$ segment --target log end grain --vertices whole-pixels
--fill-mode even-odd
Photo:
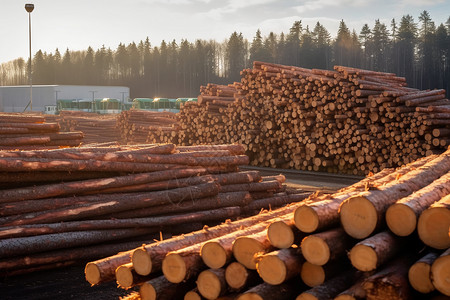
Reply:
[[[162,269],[163,273],[167,280],[173,283],[178,283],[182,282],[185,278],[187,271],[186,265],[183,259],[180,255],[173,253],[169,253],[164,259],[162,265]]]
[[[431,266],[428,264],[423,262],[414,263],[410,268],[408,272],[408,278],[411,285],[415,290],[425,294],[432,292],[435,288],[432,282],[430,277],[431,273]]]
[[[268,227],[267,234],[268,239],[273,246],[279,249],[285,249],[291,247],[294,242],[294,233],[291,227],[284,222],[280,221],[272,222]]]
[[[305,259],[309,262],[313,264],[322,266],[328,262],[330,258],[330,250],[328,244],[322,239],[318,237],[312,235],[304,238],[301,244],[302,253]]]
[[[431,270],[432,282],[436,289],[443,294],[450,297],[450,249],[449,249],[440,256],[440,257],[436,259],[432,265]]]
[[[371,235],[374,231],[376,227],[378,222],[378,218],[377,211],[373,204],[366,198],[362,196],[356,196],[348,199],[344,201],[341,205],[339,209],[341,223],[343,228],[347,234],[354,238],[359,239],[363,239]]]
[[[246,285],[248,278],[249,274],[247,269],[240,263],[236,262],[233,262],[229,265],[228,265],[225,271],[225,279],[229,287],[232,289],[238,290],[242,288]]]
[[[85,277],[88,282],[92,285],[94,285],[98,284],[101,280],[101,276],[100,271],[96,264],[92,263],[87,263],[86,267],[85,268]]]
[[[256,262],[254,257],[256,253],[264,252],[264,248],[262,244],[258,241],[254,239],[246,237],[238,237],[233,244],[232,251],[234,256],[236,260],[242,264],[247,268],[252,270],[256,270]]]
[[[139,248],[135,250],[134,249],[132,256],[133,267],[135,271],[137,274],[145,276],[151,273],[152,267],[152,261],[150,256],[144,248]]]
[[[386,221],[389,228],[393,233],[399,236],[407,236],[413,233],[416,228],[417,224],[417,217],[413,210],[407,205],[401,203],[397,203],[390,206],[386,212]]]
[[[127,265],[121,265],[116,269],[115,273],[116,277],[116,281],[119,287],[124,288],[122,289],[127,289],[133,286],[133,278],[132,269]]]
[[[247,293],[246,293],[239,296],[236,300],[266,300],[261,296],[255,293],[251,292]]]
[[[155,289],[152,284],[146,282],[142,284],[139,289],[139,293],[142,300],[156,300],[157,298],[157,293]]]
[[[315,265],[308,262],[305,262],[302,266],[300,274],[301,278],[306,285],[310,287],[314,287],[321,284],[325,281],[325,272],[322,266]]]
[[[209,270],[206,270],[201,272],[198,276],[197,281],[197,287],[201,295],[207,299],[217,299],[220,295],[222,288],[221,282],[217,275]]]
[[[431,207],[424,211],[419,218],[417,227],[418,231],[419,237],[425,244],[436,249],[446,249],[450,247],[450,238],[448,233],[450,225],[450,210],[446,207]]]
[[[258,260],[257,265],[256,263],[257,270],[261,278],[267,283],[273,285],[277,285],[282,283],[285,281],[287,274],[287,270],[286,266],[283,261],[276,256],[272,255],[267,255]]]
[[[349,253],[349,257],[352,265],[357,269],[364,272],[369,271],[376,269],[378,260],[377,255],[373,248],[362,244],[358,244],[353,247]]]
[[[296,209],[294,213],[294,221],[297,228],[301,231],[306,233],[310,233],[316,231],[319,225],[319,219],[317,214],[313,208],[305,205],[306,206],[301,206]]]
[[[227,254],[223,247],[217,242],[211,241],[213,242],[207,242],[203,244],[200,250],[200,256],[201,256],[204,263],[209,267],[213,269],[221,268],[222,267],[226,264],[227,260]]]
[[[184,297],[184,300],[202,300],[202,298],[197,291],[190,291],[186,293]]]

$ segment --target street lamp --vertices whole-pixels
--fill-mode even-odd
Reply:
[[[30,93],[30,109],[32,112],[32,69],[31,50],[31,13],[34,9],[34,4],[25,4],[25,8],[26,10],[29,14],[29,73]]]

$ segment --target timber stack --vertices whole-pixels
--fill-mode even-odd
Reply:
[[[184,104],[180,111],[180,122],[181,130],[178,139],[179,145],[214,144],[228,143],[229,139],[227,125],[231,122],[228,118],[229,114],[227,112],[232,104],[243,99],[243,97],[239,91],[241,91],[241,84],[236,82],[228,85],[209,84],[200,87],[200,94],[197,98],[197,103],[193,102]]]
[[[214,114],[206,113],[207,108],[200,104],[184,107],[180,114],[187,116],[180,119],[184,131],[180,144],[211,143],[239,143],[244,145],[251,165],[355,174],[360,175],[376,172],[388,167],[397,167],[433,153],[442,153],[450,143],[450,101],[445,98],[445,90],[422,91],[407,87],[405,79],[394,74],[337,66],[332,70],[309,69],[255,61],[252,69],[246,69],[241,72],[241,84],[235,85],[234,102],[229,95],[231,103]],[[202,87],[201,92],[205,94],[208,89]],[[206,99],[215,100],[210,95]]]
[[[18,150],[47,149],[65,147],[79,146],[84,139],[84,133],[79,131],[67,130],[70,132],[62,132],[58,122],[48,122],[45,117],[41,115],[21,113],[0,113],[0,150]]]
[[[295,299],[299,300],[322,299],[421,299],[431,292],[450,296],[448,281],[450,277],[450,148],[441,155],[432,155],[419,159],[397,169],[387,168],[331,195],[313,194],[304,200],[252,216],[132,249],[126,252],[88,263],[85,270],[86,278],[92,285],[115,279],[122,289],[134,288],[131,295],[138,299]]]
[[[178,134],[179,128],[177,114],[172,112],[163,111],[161,112],[130,109],[132,110],[121,112],[117,120],[121,141],[126,144],[160,143],[177,143],[178,139]]]
[[[0,269],[3,274],[11,275],[84,262],[135,247],[159,237],[159,232],[170,234],[187,232],[230,219],[255,213],[261,209],[301,200],[307,197],[309,193],[287,195],[284,191],[284,176],[263,177],[256,171],[240,171],[238,166],[248,164],[242,145],[217,145],[213,146],[177,147],[173,144],[139,146],[88,146],[51,150],[19,151],[0,151]]]
[[[62,131],[81,131],[85,135],[83,140],[84,144],[111,142],[118,141],[119,137],[116,123],[117,115],[101,115],[96,113],[77,111],[66,111],[62,110],[56,118],[60,125]]]

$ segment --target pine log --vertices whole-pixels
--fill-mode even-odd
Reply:
[[[264,253],[272,251],[273,247],[267,238],[267,231],[265,230],[260,232],[246,236],[241,236],[236,238],[232,246],[232,252],[235,259],[249,269],[256,270],[256,262],[255,255]]]
[[[319,265],[323,265],[329,262],[345,255],[347,251],[349,251],[356,242],[346,234],[342,228],[337,228],[307,236],[302,240],[301,245],[302,254],[307,261],[313,264]]]
[[[397,235],[402,236],[407,236],[413,233],[417,226],[417,221],[422,212],[435,202],[440,200],[443,197],[450,194],[450,173],[447,173],[427,186],[417,191],[406,197],[399,200],[394,204],[390,206],[386,212],[386,221],[390,230]]]
[[[385,231],[374,235],[356,244],[350,251],[348,255],[353,266],[359,270],[365,272],[374,270],[397,255],[405,245],[405,241],[398,237],[387,231]]]
[[[409,268],[408,275],[409,282],[414,289],[419,292],[424,294],[429,293],[435,290],[435,288],[431,280],[431,267],[433,263],[439,256],[439,254],[435,252],[430,252],[424,256],[417,261]]]
[[[377,190],[366,191],[350,198],[344,201],[339,208],[340,217],[343,228],[349,235],[355,238],[362,239],[367,237],[377,229],[383,225],[385,214],[388,207],[397,201],[430,184],[446,173],[450,170],[450,150],[447,151],[435,159],[401,177],[396,181],[389,183],[384,186],[380,186]]]
[[[206,298],[202,297],[197,288],[192,289],[194,290],[189,291],[185,294],[183,299],[186,300],[203,300]]]
[[[188,291],[193,288],[194,282],[190,281],[179,284],[174,284],[166,280],[164,276],[160,276],[143,283],[140,287],[139,292],[141,300],[166,300],[181,299],[185,294]]]
[[[115,275],[116,281],[119,287],[123,289],[129,289],[141,283],[143,283],[153,278],[150,277],[152,276],[141,276],[139,275],[133,270],[132,263],[128,263],[120,266],[115,270]]]
[[[274,299],[283,300],[290,300],[294,298],[298,293],[299,287],[294,284],[290,283],[285,283],[275,286],[276,285],[271,285],[267,283],[262,283],[250,289],[244,293],[239,296],[236,300],[270,300]]]
[[[353,284],[358,278],[360,274],[353,270],[349,270],[330,279],[326,281],[322,284],[305,291],[296,297],[296,300],[321,300],[336,299],[335,297],[340,293],[345,290]]]
[[[450,247],[450,238],[449,234],[450,222],[450,194],[433,204],[420,215],[418,222],[417,230],[420,238],[426,245],[438,249],[446,249]]]
[[[274,285],[278,285],[298,275],[300,269],[305,261],[298,248],[291,248],[287,249],[283,249],[256,256],[256,268],[261,278],[267,283]]]
[[[246,268],[241,264],[237,262],[232,262],[226,267],[225,272],[225,279],[230,289],[237,292],[249,287],[254,286],[261,283],[261,278],[255,270],[250,270]]]
[[[202,271],[198,276],[196,283],[197,283],[197,287],[201,295],[207,299],[211,299],[213,300],[219,298],[227,293],[227,284],[225,278],[225,269],[210,269]]]
[[[363,283],[365,279],[366,275],[362,275],[359,279],[355,281],[353,285],[335,297],[334,300],[362,300],[366,299],[366,293],[363,287]],[[366,273],[369,274],[371,273]]]
[[[350,267],[347,261],[343,260],[338,260],[329,263],[322,266],[312,264],[306,261],[303,264],[300,271],[300,275],[302,280],[306,285],[310,287],[314,287],[322,284],[328,280],[334,277],[338,274],[340,274],[344,271],[350,270]]]
[[[431,269],[431,274],[432,282],[436,289],[443,294],[450,297],[450,285],[448,284],[450,280],[450,247],[436,259],[433,263]]]

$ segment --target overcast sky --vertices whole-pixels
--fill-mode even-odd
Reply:
[[[197,39],[214,39],[221,42],[230,36],[233,31],[241,32],[250,42],[259,28],[265,37],[272,31],[275,33],[288,32],[294,21],[301,20],[304,27],[308,25],[313,28],[317,21],[323,24],[334,38],[341,18],[350,29],[354,29],[359,33],[363,24],[367,23],[372,29],[375,19],[379,19],[389,26],[392,17],[399,21],[403,15],[410,14],[417,23],[419,15],[423,10],[427,10],[436,24],[445,23],[450,16],[450,0],[284,0],[104,0],[36,0],[32,1],[14,0],[0,0],[0,63],[22,57],[27,59],[29,51],[28,34],[28,13],[24,10],[25,3],[33,3],[35,8],[31,15],[32,23],[32,55],[40,49],[45,52],[54,52],[57,47],[62,54],[67,50],[85,50],[89,45],[96,50],[104,45],[115,50],[120,42],[127,44],[149,38],[153,46],[159,46],[162,40],[170,41],[174,39],[179,43],[183,38],[193,42]]]

